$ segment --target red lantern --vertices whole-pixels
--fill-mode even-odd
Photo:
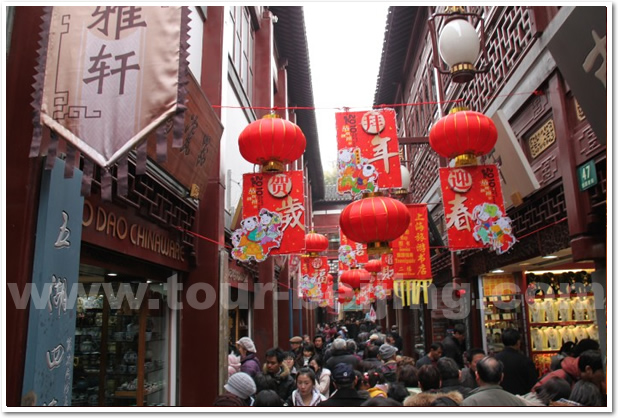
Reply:
[[[262,165],[262,171],[271,171],[278,172],[283,171],[285,164],[289,164],[300,158],[305,151],[306,139],[300,128],[295,124],[276,115],[267,115],[262,118],[249,124],[241,133],[238,139],[240,152],[243,158],[252,163]]]
[[[309,256],[317,256],[317,253],[324,251],[328,248],[329,245],[328,238],[324,235],[313,232],[305,235],[305,245],[307,253],[309,253]]]
[[[354,292],[353,289],[340,282],[338,288],[338,301],[343,304],[348,303],[352,300],[354,296]]]
[[[382,269],[382,264],[381,260],[377,259],[374,259],[367,262],[364,267],[367,271],[373,274],[381,273]]]
[[[429,132],[429,143],[433,150],[443,157],[456,158],[456,165],[475,165],[477,156],[485,155],[493,149],[497,140],[497,130],[492,119],[481,113],[467,110],[459,110],[439,119]]]
[[[390,252],[388,242],[398,238],[406,231],[410,223],[410,215],[407,207],[400,201],[374,193],[352,203],[344,208],[340,216],[340,227],[345,236],[353,241],[367,244],[368,253],[372,254]]]
[[[370,277],[369,273],[364,269],[357,269],[344,270],[339,279],[341,282],[352,287],[352,289],[359,289],[366,284],[369,283]]]
[[[328,284],[332,284],[334,280],[334,276],[333,278],[332,274],[328,273],[327,276],[327,282]]]

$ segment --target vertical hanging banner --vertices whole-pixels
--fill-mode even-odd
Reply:
[[[263,261],[271,254],[280,254],[301,253],[305,247],[305,228],[304,185],[302,170],[279,173],[260,173],[243,175],[243,217],[241,228],[232,232],[232,242],[234,246],[232,253],[233,258],[240,261]]]
[[[42,125],[48,126],[100,167],[109,167],[145,139],[147,134],[169,117],[174,117],[174,147],[181,148],[184,123],[186,88],[188,81],[188,38],[189,8],[178,6],[56,6],[47,8],[43,20],[41,45],[34,97],[34,132],[30,157],[39,155],[42,136]]]
[[[301,265],[301,284],[300,288],[303,295],[306,295],[307,300],[318,302],[324,298],[324,287],[328,282],[327,276],[329,270],[328,257],[324,256],[318,257],[303,257]]]
[[[340,246],[338,252],[338,268],[339,272],[345,271],[356,267],[360,264],[365,264],[368,260],[368,252],[367,254],[366,244],[355,242],[346,237],[344,233],[340,230]]]
[[[410,213],[410,225],[404,234],[390,244],[393,251],[394,264],[394,268],[397,278],[408,278],[423,279],[432,277],[429,247],[428,220],[427,204],[408,204],[407,207]]]
[[[476,166],[449,168],[440,168],[440,181],[443,198],[449,243],[449,249],[454,250],[487,247],[499,254],[503,254],[511,248],[516,241],[512,230],[510,218],[506,217],[503,200],[498,168],[494,165],[480,165]]]
[[[341,195],[349,193],[354,197],[359,196],[364,192],[374,192],[380,189],[395,188],[401,187],[402,183],[399,156],[399,152],[395,113],[394,109],[385,109],[355,112],[339,112],[335,114],[336,124],[338,155],[337,165],[338,169],[337,192]]]

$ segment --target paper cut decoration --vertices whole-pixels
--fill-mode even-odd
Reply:
[[[256,216],[245,218],[241,221],[241,228],[234,231],[231,236],[234,247],[232,251],[232,257],[236,260],[246,262],[253,260],[257,262],[264,261],[267,257],[272,249],[279,248],[283,234],[281,227],[283,222],[280,214],[263,208],[259,212],[259,218]]]

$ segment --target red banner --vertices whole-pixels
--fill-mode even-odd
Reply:
[[[366,244],[355,242],[349,239],[340,230],[340,246],[338,252],[338,258],[339,272],[345,271],[364,263],[368,262],[368,255],[366,247]]]
[[[301,279],[299,288],[302,294],[306,295],[307,299],[317,302],[325,298],[328,291],[328,274],[329,268],[328,261],[328,257],[324,256],[318,257],[303,257],[301,265]]]
[[[358,197],[363,191],[373,192],[380,189],[399,188],[402,184],[395,114],[394,109],[386,109],[356,112],[340,112],[335,114],[336,123],[338,154],[338,171],[337,192],[341,195],[348,193]]]
[[[428,213],[426,204],[408,204],[407,207],[410,213],[410,225],[404,234],[390,244],[393,251],[394,264],[394,268],[397,278],[408,278],[423,279],[432,277],[429,249],[428,220]]]
[[[302,170],[279,173],[260,173],[243,175],[243,218],[240,229],[235,230],[232,234],[232,240],[234,247],[232,254],[233,258],[242,261],[264,261],[269,254],[280,254],[299,253],[304,251],[305,225],[304,188],[303,175]]]
[[[481,165],[477,166],[450,168],[440,168],[440,177],[445,213],[445,218],[448,230],[449,246],[451,250],[488,247],[500,254],[509,250],[516,241],[511,226],[511,220],[506,217],[498,169],[496,165]]]

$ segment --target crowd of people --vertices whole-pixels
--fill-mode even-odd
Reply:
[[[480,348],[466,349],[466,331],[462,324],[455,325],[453,333],[441,341],[430,344],[429,354],[411,357],[402,355],[403,343],[395,325],[388,333],[383,333],[380,326],[367,321],[349,333],[348,326],[335,323],[318,326],[312,339],[309,335],[291,337],[287,351],[277,347],[269,348],[262,355],[249,337],[240,338],[236,343],[236,350],[229,355],[228,380],[224,386],[225,392],[215,399],[213,406],[251,406],[255,407],[304,406],[451,406],[588,406],[607,406],[604,366],[598,342],[588,339],[565,345],[552,364],[552,371],[544,376],[538,376],[533,362],[521,352],[522,337],[517,329],[506,329],[502,335],[504,350],[488,355]]]

